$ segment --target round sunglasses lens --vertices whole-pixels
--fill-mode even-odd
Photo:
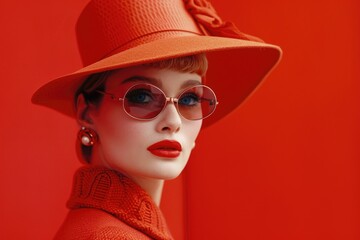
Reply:
[[[194,86],[184,91],[180,96],[178,100],[178,108],[181,115],[187,119],[192,120],[197,120],[202,119],[207,117],[213,113],[216,107],[217,102],[216,97],[213,91],[209,87],[205,86]]]
[[[154,86],[147,84],[139,84],[130,88],[125,95],[123,105],[124,103],[124,108],[127,113],[133,117],[139,119],[151,119],[156,117],[162,110],[165,104],[166,100],[164,95],[161,90]]]

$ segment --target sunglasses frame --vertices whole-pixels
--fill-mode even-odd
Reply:
[[[209,87],[205,85],[197,85],[191,86],[185,89],[176,97],[167,97],[163,90],[156,86],[152,84],[146,83],[140,83],[138,84],[132,85],[132,86],[128,88],[124,94],[124,97],[118,97],[114,94],[103,91],[97,90],[95,91],[101,94],[110,96],[112,100],[116,100],[122,102],[122,106],[125,113],[132,118],[138,120],[143,121],[152,120],[156,118],[166,107],[169,101],[170,102],[174,104],[179,115],[188,120],[194,121],[204,119],[208,117],[213,114],[216,109],[216,107],[219,103],[216,96],[215,92]],[[162,108],[159,112],[158,114],[151,118],[139,118],[130,114],[125,108],[125,97],[129,92],[131,90],[137,86],[139,86],[140,85],[146,85],[155,88],[162,93],[165,98],[165,102]],[[204,99],[209,101],[209,102],[213,101],[213,103],[211,104],[215,104],[214,108],[207,116],[197,119],[189,119],[182,115],[179,109],[178,102],[182,95],[190,89],[196,87],[202,87],[207,89],[214,95],[214,99]]]

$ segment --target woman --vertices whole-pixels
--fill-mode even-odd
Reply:
[[[77,25],[77,35],[81,54],[85,67],[76,72],[54,80],[40,88],[31,99],[35,103],[49,107],[75,118],[79,124],[80,130],[78,136],[79,156],[86,164],[75,173],[73,191],[67,205],[70,210],[64,223],[57,234],[55,239],[172,239],[159,207],[164,180],[176,178],[185,167],[201,127],[210,125],[230,112],[246,98],[279,60],[281,51],[278,47],[263,43],[259,39],[242,33],[231,23],[222,21],[207,1],[161,0],[157,1],[111,0],[91,0],[80,15]],[[211,65],[207,74],[208,57]],[[218,95],[220,104],[216,112]],[[216,80],[215,73],[221,73]]]

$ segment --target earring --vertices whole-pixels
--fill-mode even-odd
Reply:
[[[94,130],[83,127],[81,127],[81,129],[78,134],[78,137],[82,144],[85,146],[89,147],[94,145],[97,141],[97,135],[95,131]]]

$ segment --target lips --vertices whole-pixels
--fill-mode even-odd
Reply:
[[[148,147],[147,150],[151,152],[154,155],[165,158],[175,158],[179,156],[182,150],[181,144],[179,142],[170,140],[165,140],[156,143]]]

